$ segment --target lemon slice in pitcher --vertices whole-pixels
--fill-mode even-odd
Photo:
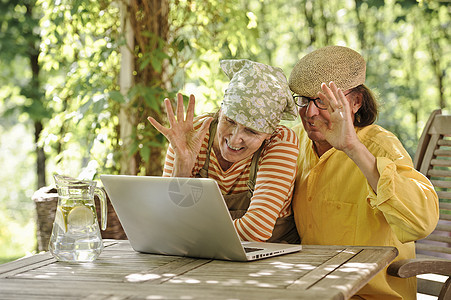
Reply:
[[[89,226],[93,224],[94,222],[94,218],[93,211],[87,207],[83,206],[76,206],[70,211],[68,216],[67,218],[67,222],[70,226],[79,227]]]
[[[64,231],[62,232],[67,232],[67,224],[66,224],[64,215],[60,207],[58,207],[55,213],[55,223]]]

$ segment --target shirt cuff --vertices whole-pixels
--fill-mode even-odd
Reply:
[[[394,188],[394,178],[396,174],[396,164],[391,160],[385,157],[376,157],[377,167],[380,177],[377,185],[377,189],[378,193],[376,194],[371,187],[367,181],[367,188],[369,193],[368,197],[371,207],[374,208],[388,200],[393,197],[395,189]]]

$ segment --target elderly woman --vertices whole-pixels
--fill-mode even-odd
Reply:
[[[363,57],[352,49],[336,46],[328,46],[312,52],[301,59],[295,66],[290,75],[289,84],[299,109],[303,124],[294,128],[300,140],[300,153],[293,205],[296,224],[303,244],[394,246],[400,251],[397,259],[413,258],[415,254],[414,241],[425,237],[434,229],[438,219],[438,198],[430,181],[414,169],[411,159],[399,141],[393,134],[373,123],[377,116],[377,104],[371,91],[364,85],[366,66]],[[416,299],[416,278],[402,279],[388,276],[384,270],[358,292],[354,299]]]
[[[150,117],[148,118],[152,125],[170,141],[165,163],[163,176],[186,177],[210,177],[217,181],[230,211],[234,225],[242,240],[294,243],[299,243],[299,239],[295,226],[291,209],[291,201],[296,173],[296,162],[299,150],[298,140],[293,131],[279,124],[283,116],[296,116],[296,109],[286,78],[281,69],[248,60],[224,60],[220,63],[223,70],[231,81],[226,90],[220,111],[213,115],[204,115],[194,119],[194,95],[190,96],[185,118],[182,94],[178,94],[177,120],[169,100],[165,98],[165,103],[170,127],[166,128]]]

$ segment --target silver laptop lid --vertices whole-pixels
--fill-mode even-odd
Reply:
[[[101,175],[100,177],[127,236],[132,246],[136,251],[150,253],[243,261],[247,260],[244,251],[221,193],[215,180],[207,178],[176,178],[145,176],[113,175]]]

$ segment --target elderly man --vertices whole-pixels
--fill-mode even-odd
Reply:
[[[438,220],[438,198],[429,180],[414,169],[411,159],[399,140],[390,132],[377,125],[373,124],[377,117],[377,103],[372,93],[365,85],[366,62],[360,54],[346,47],[328,46],[312,52],[301,59],[295,66],[290,75],[289,84],[298,107],[302,123],[294,128],[300,140],[300,148],[295,193],[292,204],[297,228],[303,244],[394,246],[400,251],[397,259],[413,258],[415,254],[414,241],[427,236],[435,227]],[[356,294],[354,299],[416,299],[416,278],[402,279],[388,276],[384,270]]]

